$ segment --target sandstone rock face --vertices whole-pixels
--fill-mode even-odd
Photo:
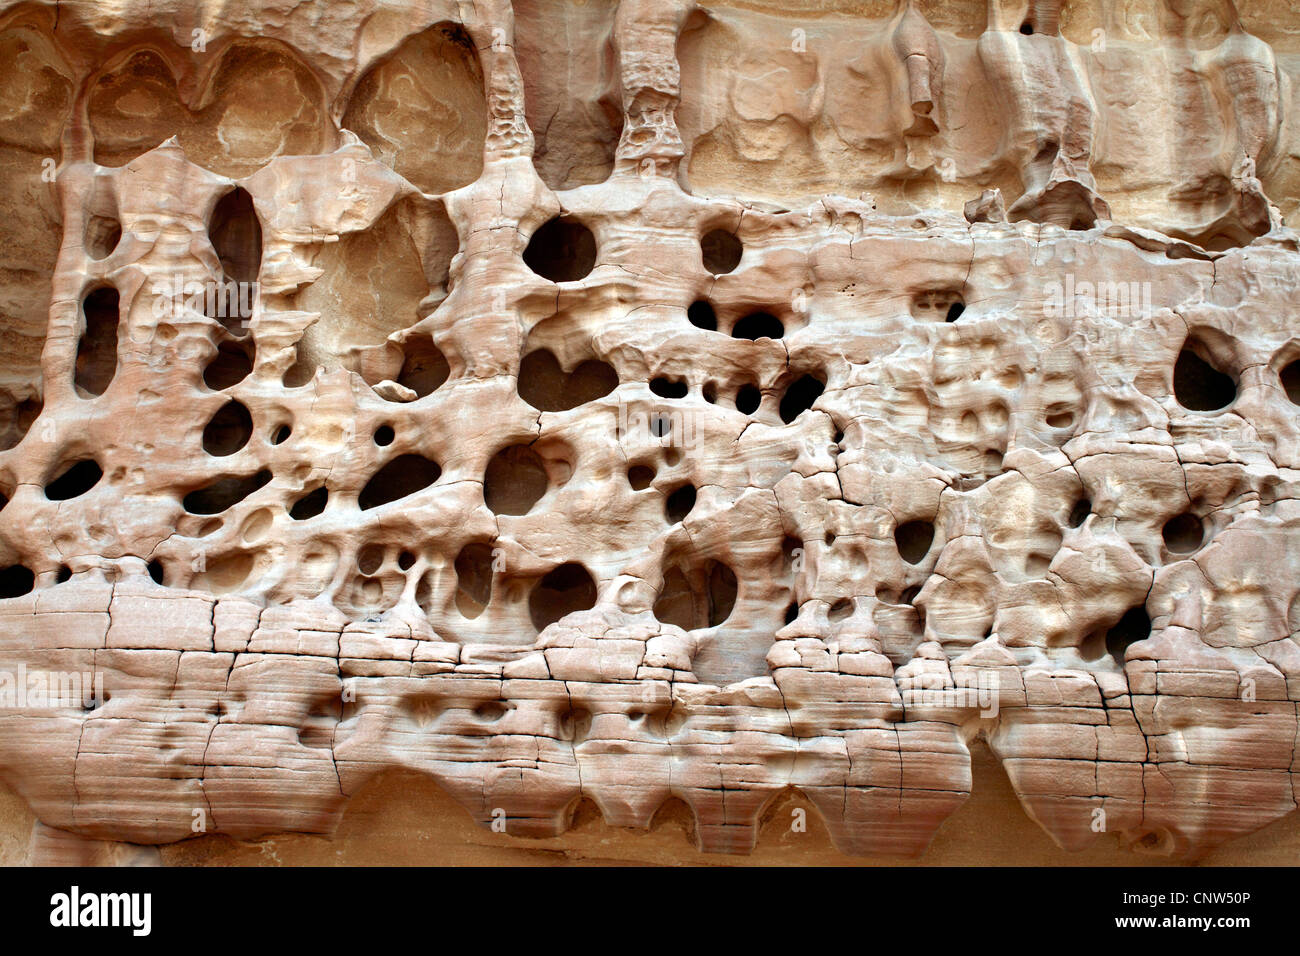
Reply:
[[[1300,17],[1282,0],[718,0],[505,0],[344,3],[65,1],[0,5],[0,203],[5,241],[0,297],[0,773],[42,821],[37,839],[169,844],[203,833],[329,832],[367,780],[395,769],[430,777],[483,824],[521,837],[560,834],[584,797],[614,826],[643,827],[672,799],[688,805],[702,850],[748,852],[765,808],[794,788],[814,806],[843,853],[917,855],[971,792],[971,742],[987,741],[1029,815],[1068,850],[1104,841],[1191,858],[1295,810],[1300,690],[1300,249],[1289,225],[1300,212]]]

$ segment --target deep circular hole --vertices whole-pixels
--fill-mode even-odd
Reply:
[[[729,273],[737,267],[743,255],[743,244],[734,233],[721,229],[715,229],[704,235],[701,240],[701,247],[703,263],[706,269],[715,275]]]
[[[1115,625],[1107,631],[1105,639],[1106,649],[1118,665],[1122,668],[1125,662],[1125,653],[1132,644],[1147,639],[1150,635],[1150,620],[1144,606],[1137,606],[1128,610]]]
[[[1080,527],[1084,523],[1091,512],[1091,500],[1084,498],[1076,502],[1072,509],[1068,520],[1070,527],[1075,528]]]
[[[103,476],[102,469],[94,460],[86,459],[73,464],[44,488],[47,500],[56,501],[68,500],[79,496],[91,490]]]
[[[704,385],[701,393],[704,400],[712,405],[717,402],[717,387],[715,383],[709,382]]]
[[[1204,539],[1204,527],[1200,518],[1190,512],[1186,512],[1175,516],[1165,523],[1162,530],[1162,536],[1166,545],[1171,552],[1183,554],[1194,552],[1200,547]]]
[[[271,437],[271,445],[278,445],[282,444],[289,438],[292,433],[291,425],[281,425],[273,430]]]
[[[686,484],[675,490],[667,497],[665,504],[665,514],[669,524],[675,524],[681,522],[689,514],[696,504],[697,495],[696,489],[691,484]]]
[[[952,303],[947,310],[946,321],[950,323],[957,321],[965,311],[965,306],[962,302],[958,301]]]
[[[1294,404],[1300,405],[1300,360],[1296,360],[1284,367],[1279,374],[1281,382],[1288,398]]]
[[[715,311],[709,302],[701,300],[692,304],[687,311],[687,317],[691,324],[698,328],[708,331],[717,331],[717,319]]]
[[[732,330],[732,337],[757,341],[762,338],[781,339],[784,333],[784,326],[778,318],[768,312],[755,312],[744,317],[737,322]]]
[[[382,425],[374,432],[373,439],[375,444],[382,447],[390,445],[395,440],[395,433],[393,428],[388,425]]]
[[[157,585],[163,585],[165,581],[165,572],[161,561],[154,559],[148,563],[147,568],[150,577]]]
[[[1175,364],[1173,378],[1174,391],[1177,401],[1185,408],[1195,411],[1217,411],[1225,408],[1236,399],[1236,385],[1232,378],[1218,370],[1189,347],[1184,347]]]
[[[31,592],[34,586],[35,577],[32,571],[21,565],[13,565],[0,570],[0,599],[19,597]]]
[[[743,385],[738,391],[735,400],[735,406],[738,411],[744,414],[752,414],[757,411],[761,403],[762,393],[757,387],[751,384]]]
[[[653,394],[663,398],[676,399],[684,398],[688,393],[688,386],[686,382],[673,380],[663,376],[655,377],[648,385]]]
[[[72,575],[71,569],[66,565],[61,565],[57,570],[55,579],[57,583],[64,583],[70,579]]]
[[[357,567],[364,575],[372,575],[377,572],[384,562],[384,549],[382,545],[370,544],[361,548],[357,556]]]
[[[403,551],[399,554],[398,561],[398,568],[404,571],[408,570],[416,563],[416,557],[411,551]]]
[[[215,457],[229,456],[237,452],[247,444],[253,432],[253,423],[251,415],[247,407],[238,401],[232,400],[224,405],[214,414],[205,427],[202,438],[202,447],[206,453]]]
[[[932,522],[923,520],[912,520],[899,525],[895,532],[896,544],[900,555],[907,563],[915,565],[920,563],[927,555],[932,545],[935,529]]]
[[[1026,21],[1019,27],[1019,32],[1024,35],[1032,35],[1034,31],[1032,24],[1028,21]]]
[[[627,473],[628,481],[633,490],[639,491],[648,487],[653,480],[655,473],[655,469],[642,465],[638,465],[630,468]]]
[[[532,236],[523,254],[524,262],[537,274],[554,282],[576,281],[586,277],[595,268],[597,249],[594,235],[585,225],[571,218],[556,217],[543,224]]]

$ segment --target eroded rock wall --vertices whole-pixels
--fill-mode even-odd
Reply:
[[[0,21],[0,162],[4,167],[0,329],[0,773],[47,827],[92,840],[168,845],[200,834],[331,833],[350,797],[381,773],[428,776],[485,825],[522,837],[560,834],[585,797],[613,827],[647,827],[664,804],[683,801],[703,851],[748,852],[764,811],[798,791],[842,853],[918,855],[971,792],[971,742],[987,742],[1028,814],[1067,850],[1116,843],[1192,858],[1295,810],[1300,608],[1300,347],[1294,82],[1300,71],[1300,21],[1284,2],[688,2],[545,0],[413,4],[77,3],[6,5]]]

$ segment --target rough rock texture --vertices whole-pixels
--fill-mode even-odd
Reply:
[[[798,793],[841,853],[916,856],[971,793],[972,742],[983,738],[1031,818],[1066,850],[1112,842],[1193,858],[1296,809],[1300,608],[1300,246],[1288,223],[1300,213],[1300,17],[1280,0],[989,0],[375,2],[62,2],[0,6],[0,331],[0,775],[36,813],[33,856],[60,860],[78,840],[168,844],[205,834],[330,833],[372,777],[403,772],[429,778],[493,832],[553,838],[587,798],[611,827],[649,827],[664,804],[685,803],[701,851],[749,852],[764,814]]]

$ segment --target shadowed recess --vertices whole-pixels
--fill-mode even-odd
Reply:
[[[589,572],[581,564],[570,562],[559,566],[540,579],[529,596],[529,612],[532,623],[539,632],[568,614],[594,607],[596,600],[596,585]]]
[[[929,552],[936,531],[932,522],[921,520],[913,520],[898,526],[895,532],[895,540],[900,555],[907,563],[915,565],[920,563]]]
[[[76,462],[45,486],[45,496],[52,501],[63,501],[78,497],[90,491],[103,476],[102,470],[95,460],[87,459]]]
[[[586,226],[572,219],[558,216],[543,224],[532,236],[523,254],[523,260],[533,272],[553,282],[577,281],[590,274],[596,263],[597,249],[594,235]]]
[[[204,515],[224,512],[270,482],[273,474],[264,468],[253,475],[225,477],[186,495],[182,503],[187,512]]]
[[[665,572],[662,588],[653,608],[654,617],[663,623],[678,626],[685,630],[696,630],[721,625],[730,617],[735,604],[738,587],[737,579],[731,568],[721,562],[709,560],[689,571],[675,565]]]
[[[77,349],[74,381],[80,396],[89,397],[102,395],[114,378],[117,369],[118,336],[120,297],[116,288],[108,286],[91,290],[81,303],[84,328]]]
[[[358,497],[359,506],[363,510],[368,510],[411,495],[433,484],[441,476],[441,468],[436,462],[416,454],[404,454],[387,463],[368,481]]]
[[[468,619],[473,619],[479,616],[491,600],[493,569],[493,549],[489,543],[473,542],[463,547],[455,559],[454,566],[457,577],[456,606],[461,615]]]
[[[204,429],[202,441],[204,451],[211,455],[220,457],[234,454],[246,445],[253,431],[252,417],[247,407],[240,402],[232,400],[223,405],[212,417]]]
[[[1225,408],[1236,399],[1236,385],[1232,378],[1217,369],[1199,355],[1189,343],[1181,352],[1175,364],[1173,379],[1175,398],[1185,408],[1195,411],[1217,411]]]
[[[743,254],[743,245],[733,232],[721,229],[715,229],[705,234],[701,240],[701,248],[703,264],[708,271],[716,275],[730,273],[738,266]]]
[[[825,382],[814,375],[806,374],[790,385],[780,402],[779,411],[782,421],[787,424],[793,422],[797,416],[810,409],[825,388]]]
[[[489,509],[499,515],[526,515],[546,493],[548,486],[548,477],[542,458],[526,444],[517,444],[501,450],[494,455],[486,467],[484,479],[484,498]]]
[[[613,391],[619,384],[617,373],[611,365],[596,359],[589,359],[581,363],[570,373],[565,373],[555,355],[549,349],[540,349],[527,354],[521,362],[518,378],[518,391],[523,400],[540,411],[565,411],[601,398]]]
[[[251,339],[245,343],[235,342],[223,342],[218,348],[217,354],[205,367],[203,377],[205,385],[215,391],[225,390],[237,384],[251,374],[253,367],[252,354],[254,347]]]

